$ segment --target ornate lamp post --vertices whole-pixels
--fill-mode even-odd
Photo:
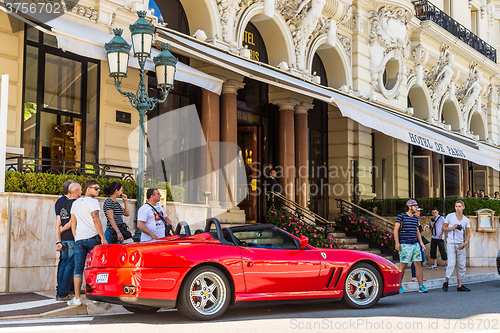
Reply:
[[[114,78],[115,85],[120,94],[128,98],[132,106],[137,109],[140,119],[139,152],[137,181],[138,185],[138,207],[143,201],[144,174],[145,164],[145,118],[147,111],[152,110],[159,103],[163,103],[167,98],[169,92],[173,86],[177,60],[168,50],[170,44],[161,44],[162,52],[153,59],[157,77],[157,84],[163,94],[163,99],[152,98],[148,97],[145,80],[145,63],[150,56],[153,39],[154,27],[145,19],[146,11],[138,11],[139,19],[133,24],[130,27],[134,57],[137,58],[140,66],[140,80],[138,89],[136,93],[126,92],[122,91],[121,84],[123,78],[127,77],[129,54],[131,46],[121,37],[123,29],[113,29],[115,35],[111,41],[105,44],[107,55],[110,77]]]

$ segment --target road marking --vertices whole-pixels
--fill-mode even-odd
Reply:
[[[60,302],[52,299],[48,300],[33,301],[27,302],[17,303],[2,305],[0,305],[0,312],[12,311],[28,309],[32,308],[45,306],[55,304]]]
[[[89,325],[90,324],[83,324],[81,325],[58,325],[44,326],[22,327],[20,327],[0,328],[0,332],[17,332],[38,331],[66,331],[64,330],[71,331],[69,330],[87,329]]]
[[[53,323],[62,322],[66,323],[71,322],[80,322],[91,321],[95,318],[93,317],[84,317],[78,318],[79,317],[74,318],[71,318],[67,317],[69,318],[43,318],[31,319],[9,320],[10,321],[4,320],[0,321],[0,326],[11,325],[17,324],[18,325],[40,324],[47,323]]]

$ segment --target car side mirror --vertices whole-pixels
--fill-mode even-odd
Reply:
[[[299,241],[300,239],[300,249],[304,250],[304,248],[305,250],[308,243],[308,237],[301,235]]]

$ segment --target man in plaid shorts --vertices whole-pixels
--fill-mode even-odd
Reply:
[[[416,274],[419,285],[418,291],[422,293],[428,292],[426,288],[423,284],[423,271],[420,263],[423,259],[421,253],[421,246],[425,249],[421,236],[418,226],[419,226],[419,222],[418,218],[415,214],[418,209],[418,203],[414,200],[408,200],[406,204],[405,211],[404,213],[398,215],[395,224],[394,233],[395,247],[398,252],[399,250],[401,277],[401,282],[402,282],[405,270],[407,265],[415,261],[415,266]],[[402,293],[405,291],[402,285],[399,292]]]

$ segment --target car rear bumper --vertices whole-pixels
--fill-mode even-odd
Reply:
[[[164,307],[171,307],[175,306],[175,302],[182,279],[188,270],[187,268],[89,268],[85,270],[86,294],[88,299],[118,304],[140,305],[144,305]],[[124,287],[134,287],[134,292],[129,294],[125,293]],[[99,275],[106,275],[106,279],[102,281],[97,280]]]
[[[130,306],[147,306],[165,308],[175,308],[176,304],[176,300],[152,299],[139,298],[131,297],[117,297],[97,295],[87,294],[85,298],[95,301],[103,302],[121,305]]]

